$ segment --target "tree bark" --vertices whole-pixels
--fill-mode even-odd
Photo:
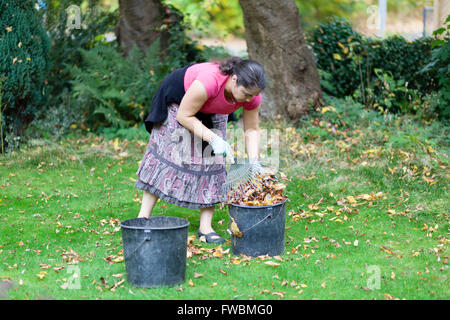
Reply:
[[[264,91],[265,102],[261,109],[261,116],[265,118],[272,118],[279,114],[294,120],[308,113],[311,107],[315,107],[321,104],[322,93],[314,55],[307,45],[300,24],[300,20],[295,0],[272,1],[262,0],[239,0],[243,13],[246,39],[249,57],[261,63],[265,69],[267,81],[267,85]]]
[[[134,43],[144,52],[159,36],[161,41],[161,47],[164,48],[163,44],[167,37],[162,35],[161,31],[161,27],[163,23],[163,17],[164,9],[160,0],[119,0],[119,9],[120,15],[119,20],[116,26],[116,37],[120,47],[121,47],[126,57],[132,48]]]

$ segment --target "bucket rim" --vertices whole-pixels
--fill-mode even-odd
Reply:
[[[289,200],[287,199],[285,199],[285,200],[279,203],[273,204],[274,205],[258,206],[253,206],[243,205],[233,204],[229,204],[229,206],[241,208],[253,208],[258,209],[271,207],[280,206],[284,204]]]
[[[163,218],[170,219],[175,220],[173,219],[179,220],[183,220],[184,224],[183,224],[179,226],[163,227],[151,226],[132,226],[124,225],[125,222],[138,219],[144,219],[142,218],[134,218],[125,220],[120,223],[121,228],[137,230],[167,230],[178,229],[188,227],[190,223],[187,219],[176,217],[151,217],[148,219]]]

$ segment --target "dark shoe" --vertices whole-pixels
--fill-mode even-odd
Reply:
[[[207,243],[221,243],[225,242],[225,238],[224,240],[220,235],[215,232],[207,233],[209,234],[204,234],[199,231],[198,232],[198,237],[200,240],[200,237],[204,236]]]

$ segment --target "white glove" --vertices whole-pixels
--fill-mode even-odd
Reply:
[[[234,164],[234,162],[233,151],[231,147],[227,142],[217,135],[211,140],[210,144],[213,148],[214,154],[218,155],[222,155],[227,158],[230,163]]]

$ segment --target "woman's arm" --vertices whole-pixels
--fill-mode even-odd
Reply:
[[[246,148],[249,159],[253,160],[257,160],[259,157],[260,131],[259,133],[259,105],[257,108],[250,110],[243,110],[243,118]]]
[[[195,80],[186,92],[179,106],[176,119],[180,124],[199,137],[209,143],[217,135],[209,129],[195,116],[199,111],[207,100],[207,95],[206,90],[201,81]]]

